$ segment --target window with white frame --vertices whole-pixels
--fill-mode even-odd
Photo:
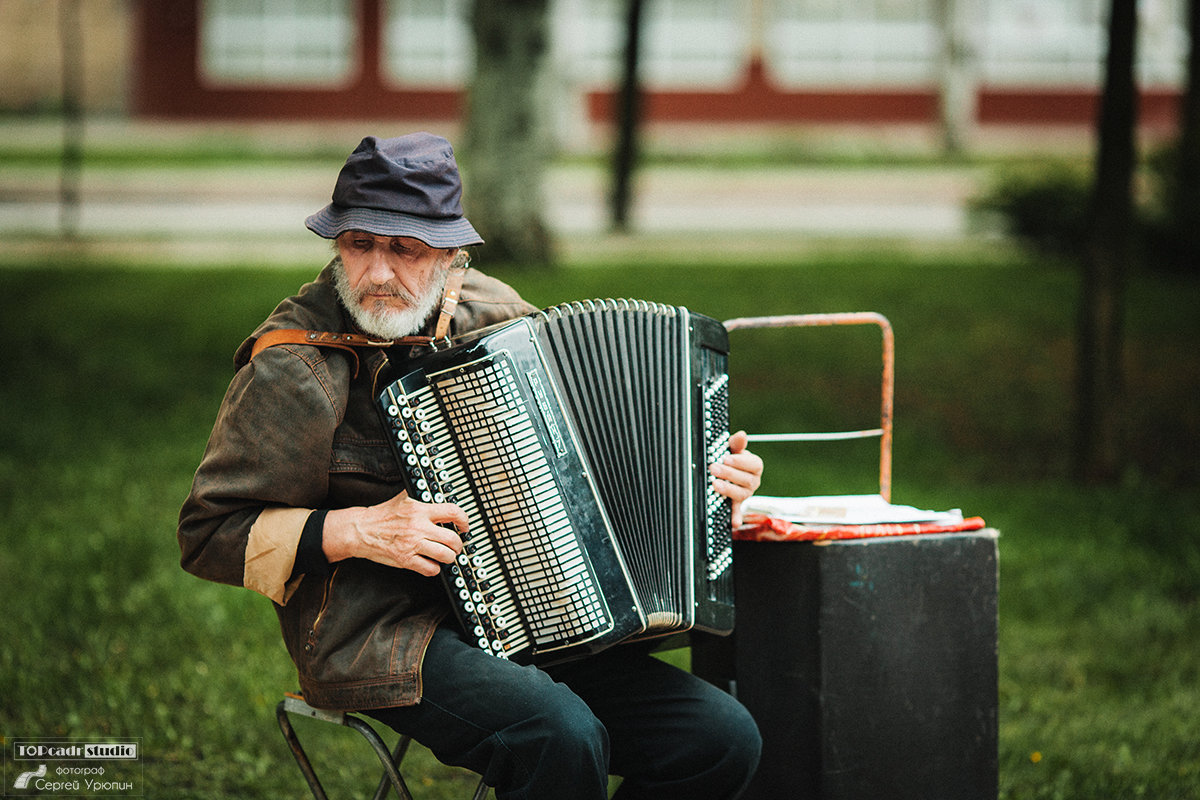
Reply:
[[[467,83],[473,63],[473,45],[467,20],[468,0],[386,0],[383,43],[386,75],[395,83],[409,86],[457,88]]]
[[[1138,79],[1145,86],[1183,86],[1186,79],[1185,65],[1189,49],[1186,18],[1188,3],[1184,0],[1142,0],[1138,3],[1139,21],[1138,66]]]
[[[750,4],[742,0],[653,0],[646,3],[647,14],[642,53],[643,74],[647,85],[654,88],[726,87],[743,79],[750,50]]]
[[[936,79],[939,43],[936,0],[760,0],[763,5],[763,48],[770,75],[785,86],[863,86],[928,85]],[[1101,78],[1106,48],[1108,3],[1104,0],[953,0],[970,21],[970,36],[977,61],[977,73],[982,83],[998,86],[1097,86]],[[1183,23],[1184,0],[1139,0],[1138,78],[1146,85],[1179,85],[1187,46],[1186,28]]]
[[[201,7],[200,61],[202,74],[207,81],[217,84],[277,86],[334,86],[344,83],[352,76],[355,64],[355,3],[351,0],[203,0]]]
[[[1098,86],[1102,79],[1107,47],[1108,3],[1103,0],[1057,0],[1051,3],[1040,0],[1011,0],[1004,2],[987,2],[984,24],[985,35],[980,43],[980,68],[982,80],[991,84],[1014,86]],[[1138,79],[1148,85],[1176,85],[1182,81],[1187,45],[1183,0],[1142,0],[1139,5]]]
[[[927,84],[934,78],[938,41],[930,0],[764,0],[763,52],[771,78],[786,86],[885,86]]]
[[[752,0],[652,0],[645,3],[640,52],[640,74],[644,84],[651,89],[701,89],[728,88],[743,77],[749,55]],[[611,86],[618,78],[626,44],[626,2],[622,0],[559,0],[555,5],[555,34],[559,39],[559,62],[571,70],[576,81],[589,86]]]
[[[979,43],[981,78],[986,82],[1001,85],[1049,86],[1096,85],[1099,81],[1105,50],[1106,21],[1104,4],[1095,0],[1011,0],[1005,3],[991,2],[986,4],[983,23],[985,34]]]
[[[616,0],[555,0],[552,21],[557,68],[567,72],[568,82],[591,88],[612,85],[619,77],[625,33],[624,10],[627,3]]]

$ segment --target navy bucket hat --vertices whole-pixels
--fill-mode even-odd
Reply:
[[[446,139],[429,133],[415,133],[395,138],[365,137],[348,158],[337,179],[330,204],[306,219],[306,226],[319,236],[332,240],[347,230],[359,230],[382,236],[405,236],[419,239],[432,247],[451,248],[482,244],[483,240],[464,216],[461,203],[462,183],[451,145]]]

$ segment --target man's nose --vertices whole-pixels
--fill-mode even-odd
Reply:
[[[380,285],[388,283],[396,277],[385,251],[381,248],[373,248],[369,254],[369,261],[367,271],[368,278],[373,284]]]

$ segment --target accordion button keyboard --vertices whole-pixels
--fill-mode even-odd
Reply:
[[[450,570],[459,600],[458,609],[466,630],[473,632],[483,650],[502,657],[528,649],[532,645],[584,637],[608,624],[608,611],[596,587],[550,465],[505,361],[499,360],[477,369],[459,371],[443,383],[435,381],[441,404],[430,383],[397,398],[387,407],[401,443],[406,438],[419,443],[405,460],[411,481],[418,474],[431,498],[439,502],[452,497],[466,511],[471,531],[491,531],[490,535],[464,536],[464,549]],[[521,564],[521,570],[508,574],[500,560]],[[442,409],[469,409],[447,421]],[[517,595],[522,596],[525,610],[518,610]],[[456,492],[458,487],[472,487],[473,491]]]
[[[706,506],[706,578],[710,581],[717,579],[732,565],[732,523],[730,503],[723,495],[718,494],[710,484],[705,490]],[[728,433],[725,427],[729,411],[728,374],[723,374],[706,386],[703,396],[703,421],[707,463],[718,463],[728,452]]]

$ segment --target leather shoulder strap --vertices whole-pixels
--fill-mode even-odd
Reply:
[[[390,346],[395,342],[374,340],[361,334],[341,333],[300,329],[279,329],[266,332],[255,341],[251,353],[251,359],[267,348],[287,344],[306,345],[338,349],[352,354],[354,367],[353,376],[357,376],[359,368],[359,358],[356,347],[381,348]]]
[[[408,336],[393,340],[375,340],[364,335],[302,329],[276,329],[265,333],[256,339],[251,351],[251,360],[264,350],[274,346],[289,344],[306,345],[339,349],[352,355],[354,366],[353,377],[357,376],[360,364],[357,348],[386,348],[396,345],[433,347],[438,340],[434,337],[424,336]]]
[[[449,335],[449,328],[459,300],[462,286],[469,261],[469,257],[465,257],[461,254],[449,271],[443,295],[443,300],[435,332],[434,338],[438,340],[446,339]]]
[[[374,340],[361,334],[341,333],[300,329],[279,329],[266,332],[257,339],[252,349],[251,359],[266,348],[283,344],[298,344],[339,348],[351,351],[356,347],[390,347],[394,342],[389,340],[385,341]]]

